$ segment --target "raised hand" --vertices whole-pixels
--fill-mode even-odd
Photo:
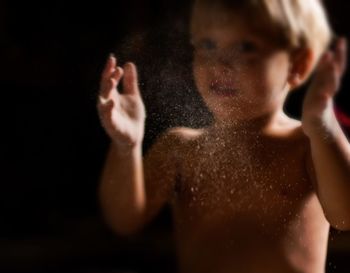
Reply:
[[[117,66],[117,61],[115,57],[111,56],[108,59],[103,72],[102,72],[100,85],[99,98],[97,106],[100,119],[103,127],[114,143],[123,148],[133,147],[142,143],[144,132],[145,108],[139,91],[136,67],[133,63],[126,63],[123,68]],[[121,79],[123,80],[123,93],[121,94],[118,90],[118,85]]]
[[[333,98],[339,89],[341,82],[341,80],[346,68],[347,54],[347,46],[345,38],[339,38],[336,42],[334,51],[327,51],[322,57],[316,69],[314,78],[306,94],[303,105],[302,120],[302,125],[305,133],[310,136],[311,134],[326,130],[331,130],[336,121],[333,108]]]

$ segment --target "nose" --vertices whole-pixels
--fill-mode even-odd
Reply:
[[[230,68],[232,65],[232,60],[229,60],[231,59],[227,57],[229,56],[219,56],[218,59],[218,63],[227,68]]]
[[[230,50],[224,50],[218,53],[217,52],[216,60],[218,64],[226,69],[228,69],[233,70],[237,64],[236,64],[238,60],[237,59],[235,55],[235,53]]]
[[[215,66],[217,71],[218,70],[224,73],[228,73],[236,70],[236,60],[231,56],[227,54],[222,54],[218,55],[215,61]]]

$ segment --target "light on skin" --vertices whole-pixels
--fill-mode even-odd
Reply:
[[[337,40],[334,51],[328,51],[323,55],[316,70],[314,79],[306,95],[303,105],[302,124],[305,134],[309,137],[311,146],[311,153],[309,158],[310,172],[316,186],[318,196],[326,217],[333,227],[342,230],[350,230],[350,224],[350,145],[335,116],[333,104],[333,99],[339,89],[342,77],[346,69],[347,51],[347,42],[343,37]]]
[[[215,129],[230,128],[236,131],[240,129],[266,133],[276,128],[276,124],[282,124],[286,117],[282,110],[283,104],[289,91],[303,83],[315,65],[315,57],[311,49],[303,49],[292,52],[274,47],[265,42],[252,32],[243,19],[237,14],[229,14],[225,11],[218,9],[215,17],[215,8],[209,12],[194,8],[191,30],[194,53],[193,71],[197,87],[208,107],[213,113],[215,117]],[[350,145],[335,116],[333,106],[333,99],[339,88],[341,80],[345,70],[347,45],[345,38],[341,38],[336,41],[335,51],[326,51],[317,64],[314,78],[304,98],[301,124],[304,132],[310,141],[311,151],[308,157],[307,167],[326,217],[332,226],[338,229],[345,230],[350,229]],[[222,85],[222,89],[218,88],[216,84]],[[232,91],[232,96],[226,94]],[[211,13],[210,17],[204,16]]]
[[[288,51],[271,45],[253,33],[240,17],[210,10],[211,17],[207,17],[199,11],[193,15],[192,26],[192,42],[195,48],[193,68],[196,84],[204,100],[215,116],[214,130],[227,126],[236,130],[244,129],[254,132],[271,131],[275,124],[292,123],[283,113],[282,106],[289,91],[303,82],[313,66],[314,58],[312,51],[306,49],[292,55]],[[110,57],[101,78],[100,98],[98,105],[98,109],[102,124],[112,140],[112,144],[103,173],[100,190],[102,206],[110,224],[119,232],[126,234],[134,232],[145,222],[146,195],[144,185],[141,147],[144,131],[145,111],[138,86],[136,67],[130,63],[121,68],[114,57]],[[314,80],[304,99],[302,118],[302,128],[310,141],[311,149],[307,168],[314,183],[320,203],[330,224],[339,229],[350,229],[350,146],[334,115],[333,108],[333,98],[339,87],[340,81],[345,69],[346,55],[346,43],[344,39],[339,39],[334,53],[327,52],[317,67]],[[118,93],[118,82],[123,79],[124,93]],[[160,200],[151,212],[157,211],[158,207],[165,200]],[[219,18],[224,20],[212,20]]]
[[[254,123],[258,126],[265,127],[287,118],[282,108],[289,91],[301,82],[308,71],[306,67],[311,62],[312,57],[302,59],[304,64],[294,64],[301,52],[292,54],[289,50],[277,46],[263,38],[259,33],[254,32],[244,19],[236,13],[224,11],[220,9],[207,11],[203,7],[199,9],[195,7],[193,13],[193,18],[191,28],[191,40],[194,50],[193,72],[197,87],[205,102],[214,115],[215,119],[215,126],[251,127]],[[211,14],[210,18],[204,14]]]

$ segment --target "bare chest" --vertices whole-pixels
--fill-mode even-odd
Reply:
[[[302,149],[285,145],[274,145],[270,147],[258,144],[254,145],[229,146],[225,145],[199,145],[187,153],[181,166],[181,177],[177,186],[175,201],[180,218],[190,221],[204,223],[221,223],[226,226],[231,226],[231,222],[237,223],[238,218],[240,223],[248,222],[253,225],[258,223],[269,228],[269,226],[280,226],[296,215],[300,209],[300,205],[305,197],[310,193],[311,187],[305,169]]]
[[[180,256],[184,268],[189,268],[188,272],[211,272],[215,271],[230,272],[234,267],[237,272],[256,272],[262,268],[275,268],[275,272],[295,272],[290,263],[296,253],[307,253],[313,258],[313,252],[302,243],[308,239],[314,250],[326,246],[326,240],[320,242],[319,238],[326,238],[326,224],[322,219],[321,210],[306,171],[305,160],[305,142],[284,140],[237,141],[238,145],[233,141],[229,143],[210,141],[199,141],[180,154],[182,154],[175,194],[172,202]],[[247,265],[256,265],[259,267],[247,270]]]

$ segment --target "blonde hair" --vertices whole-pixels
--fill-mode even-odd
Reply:
[[[195,4],[214,6],[234,11],[238,11],[249,18],[249,23],[258,30],[263,28],[265,33],[267,29],[273,37],[275,41],[290,49],[297,49],[308,48],[314,53],[314,65],[317,63],[320,57],[328,47],[332,38],[332,31],[324,8],[321,0],[196,0]]]

